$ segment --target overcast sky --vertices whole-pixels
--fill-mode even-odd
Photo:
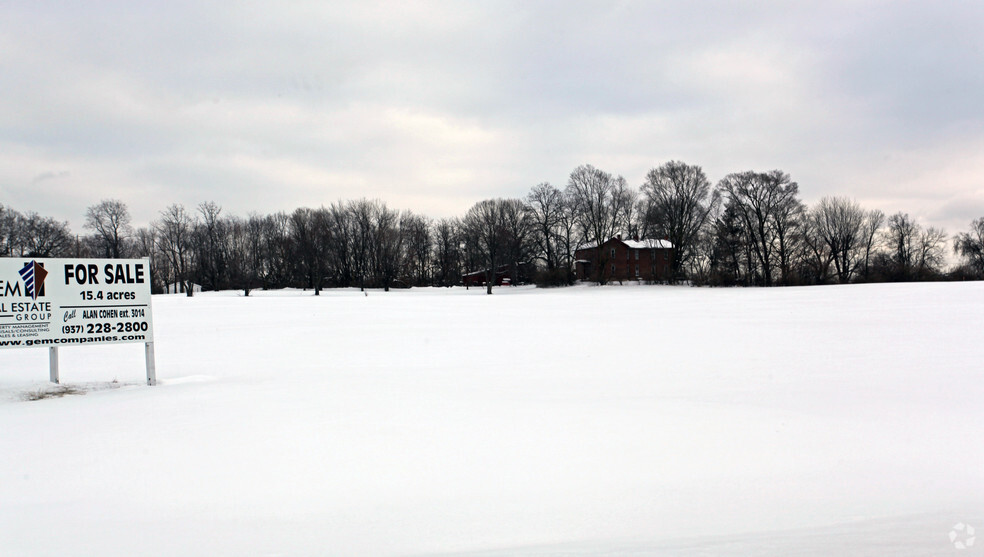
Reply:
[[[215,201],[228,214],[266,213],[365,197],[434,217],[459,216],[481,198],[523,196],[539,181],[563,187],[575,166],[589,163],[640,185],[649,169],[673,159],[701,165],[713,183],[734,171],[784,169],[800,184],[803,200],[811,204],[826,194],[853,197],[869,208],[909,212],[923,224],[960,232],[984,212],[984,10],[982,1],[666,2],[599,1],[305,2],[57,2],[8,0],[0,3],[0,204],[68,221],[80,233],[86,207],[108,197],[127,202],[137,226],[150,223],[167,204]]]

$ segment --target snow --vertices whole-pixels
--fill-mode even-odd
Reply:
[[[48,389],[46,349],[0,351],[0,554],[18,556],[93,555],[463,555],[468,556],[545,555],[851,555],[934,556],[957,551],[948,536],[959,522],[984,528],[984,438],[982,434],[984,282],[766,289],[710,289],[658,286],[588,286],[560,289],[501,287],[488,297],[482,289],[416,289],[401,291],[326,290],[319,297],[300,291],[154,296],[158,387],[145,387],[142,345],[61,348],[62,382],[89,392],[24,402],[22,394]]]
[[[639,240],[618,238],[617,240],[621,242],[631,249],[669,249],[673,248],[673,244],[669,240],[661,239],[641,239]],[[579,246],[578,251],[589,249],[596,249],[599,245],[596,243]],[[609,243],[606,240],[602,245]]]
[[[629,248],[636,249],[671,249],[674,245],[667,240],[661,239],[647,239],[635,240],[629,239],[623,241]]]

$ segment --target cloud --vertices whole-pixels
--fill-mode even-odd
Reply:
[[[366,196],[437,217],[459,215],[482,197],[520,196],[542,180],[563,186],[572,168],[588,162],[640,184],[647,170],[673,158],[704,166],[712,181],[739,170],[781,168],[793,174],[807,202],[829,194],[852,196],[876,208],[904,208],[929,222],[950,223],[964,218],[981,194],[979,155],[984,127],[977,97],[984,86],[984,5],[956,2],[837,1],[813,5],[707,1],[672,3],[624,2],[293,2],[288,4],[160,2],[76,6],[47,2],[10,2],[0,9],[0,189],[9,203],[80,224],[84,207],[109,197],[129,203],[136,223],[148,223],[168,204],[216,200],[228,213],[269,212]],[[24,192],[43,183],[46,190],[32,197]]]
[[[52,180],[69,177],[70,173],[67,171],[46,171],[39,174],[32,179],[30,183],[33,187],[45,181]]]

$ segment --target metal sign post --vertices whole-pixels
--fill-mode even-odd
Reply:
[[[147,342],[145,345],[145,355],[146,365],[147,383],[149,386],[153,386],[157,384],[155,355],[153,342]]]
[[[49,375],[51,383],[59,384],[59,359],[58,348],[54,346],[49,348]]]

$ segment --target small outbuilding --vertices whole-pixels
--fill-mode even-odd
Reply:
[[[493,286],[514,285],[529,283],[533,271],[532,266],[528,263],[523,262],[515,265],[500,265],[494,274],[493,281]],[[488,275],[488,269],[477,270],[462,275],[462,284],[466,286],[485,286]]]

